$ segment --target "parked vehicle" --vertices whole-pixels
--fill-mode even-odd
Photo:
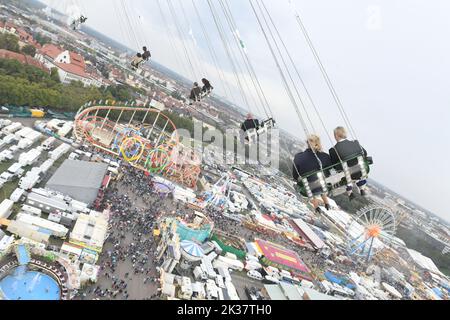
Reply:
[[[264,277],[259,272],[255,270],[252,270],[247,272],[247,276],[250,278],[260,281],[264,280]]]
[[[268,274],[266,277],[265,275],[263,282],[267,284],[279,284],[280,282],[277,278],[269,276]]]

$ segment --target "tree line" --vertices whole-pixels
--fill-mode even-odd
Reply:
[[[123,101],[130,100],[136,97],[136,93],[133,88],[127,85],[115,85],[107,87],[84,87],[81,82],[73,82],[67,85],[63,85],[60,81],[56,67],[49,72],[46,72],[36,67],[29,65],[23,65],[19,61],[8,59],[0,59],[0,104],[5,105],[24,106],[43,107],[47,107],[63,111],[76,111],[82,105],[89,101],[96,100],[112,100]]]
[[[39,107],[45,107],[66,112],[76,112],[83,105],[87,102],[92,101],[106,100],[113,101],[129,101],[134,99],[140,95],[145,94],[141,89],[137,90],[129,85],[114,85],[107,87],[84,87],[81,82],[73,82],[67,85],[63,85],[60,81],[56,67],[49,72],[46,72],[36,67],[29,65],[23,65],[19,61],[8,59],[0,59],[0,105]],[[182,117],[170,111],[163,112],[172,120],[177,128],[182,128],[187,130],[193,134],[194,130],[194,125],[192,119],[187,117]]]
[[[34,46],[30,45],[26,45],[21,48],[19,44],[19,39],[17,36],[10,34],[0,34],[0,49],[4,49],[10,51],[18,53],[21,53],[34,57],[36,53],[36,49]]]

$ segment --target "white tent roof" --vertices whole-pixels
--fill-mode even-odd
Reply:
[[[417,265],[423,269],[436,273],[441,275],[442,274],[433,261],[429,258],[416,251],[411,249],[407,249],[408,252],[411,257]]]

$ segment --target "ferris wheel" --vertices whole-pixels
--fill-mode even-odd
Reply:
[[[347,243],[347,252],[350,256],[354,256],[364,258],[368,261],[386,247],[390,246],[396,234],[396,218],[394,213],[387,207],[376,205],[370,205],[358,211],[356,218],[352,219],[352,222],[348,224],[346,231]]]

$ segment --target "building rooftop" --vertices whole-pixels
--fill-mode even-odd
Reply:
[[[276,301],[288,300],[286,296],[284,295],[283,291],[280,286],[276,284],[277,285],[265,285],[264,287],[270,299]]]
[[[73,160],[66,160],[53,176],[47,184],[47,188],[60,192],[76,200],[89,204],[93,203],[96,199],[104,178],[107,172],[108,165],[104,163],[97,163]]]
[[[306,237],[309,242],[311,242],[316,249],[320,249],[324,247],[326,245],[325,244],[319,236],[311,229],[307,223],[300,219],[294,219],[293,222],[294,229],[298,232],[303,236]]]
[[[407,249],[408,252],[411,257],[418,266],[423,269],[433,272],[437,274],[442,274],[438,268],[432,260],[428,257],[427,257],[416,251],[411,249]]]
[[[300,271],[305,273],[309,273],[309,269],[307,267],[299,257],[296,252],[286,249],[279,245],[272,243],[259,239],[255,241],[259,249],[266,259],[279,265],[281,265],[293,270]]]
[[[63,49],[53,44],[46,44],[40,49],[40,53],[44,56],[46,56],[52,60],[53,60],[55,65],[66,72],[86,78],[90,78],[92,76],[86,72],[86,64],[84,58],[80,54]],[[64,51],[68,54],[70,59],[70,63],[57,62],[56,60]]]
[[[10,51],[2,49],[0,49],[0,58],[3,59],[9,59],[16,60],[23,64],[30,65],[39,68],[45,72],[49,72],[49,70],[40,62],[30,56],[23,54]]]
[[[56,59],[63,51],[62,49],[57,46],[53,44],[45,44],[40,50],[41,54],[51,58],[54,59]]]
[[[86,78],[90,77],[90,75],[86,73],[84,69],[78,65],[74,64],[59,63],[55,63],[56,66],[68,73],[74,74],[82,77]]]
[[[103,215],[96,215],[91,213],[90,215],[82,214],[78,218],[73,230],[70,235],[70,242],[79,245],[83,246],[94,251],[101,252],[108,229],[108,222]]]

